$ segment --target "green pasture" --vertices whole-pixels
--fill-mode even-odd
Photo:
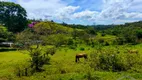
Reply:
[[[90,60],[86,61],[82,58],[79,63],[76,63],[75,60],[75,55],[78,53],[86,52],[88,55],[93,51],[98,49],[97,45],[93,48],[83,45],[78,45],[77,49],[71,49],[64,47],[66,48],[59,48],[56,53],[52,56],[50,56],[51,60],[50,59],[50,64],[43,66],[43,67],[45,71],[36,73],[31,76],[25,77],[27,76],[20,77],[16,77],[15,74],[15,69],[20,65],[24,65],[28,60],[30,58],[28,54],[19,52],[20,51],[12,51],[4,52],[0,52],[0,80],[8,80],[12,79],[17,80],[42,80],[40,79],[47,80],[90,80],[88,79],[92,80],[96,79],[97,80],[142,80],[142,73],[132,72],[131,71],[125,72],[115,72],[99,71],[95,71],[91,68],[89,66],[89,61]],[[114,46],[105,46],[101,48],[107,50],[111,49],[114,50],[118,50],[122,53],[125,53],[126,49],[137,49],[139,52],[140,56],[142,56],[142,44],[138,44],[140,45],[131,46],[133,45]],[[86,50],[82,51],[80,50],[80,48],[84,48]]]
[[[11,51],[7,52],[0,52],[0,77],[10,76],[14,75],[14,69],[17,67],[15,66],[19,64],[22,63],[27,60],[29,56],[26,54],[21,53],[17,51]]]

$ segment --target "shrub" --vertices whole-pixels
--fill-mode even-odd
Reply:
[[[137,39],[141,39],[142,37],[142,30],[138,30],[137,32],[136,30],[136,36],[139,38]]]
[[[68,39],[67,45],[73,45],[74,44],[73,39]]]
[[[49,54],[54,55],[55,54],[57,49],[54,47],[50,48],[47,48],[45,52],[45,54]]]
[[[107,42],[104,43],[105,46],[109,46],[109,43]]]
[[[23,76],[29,76],[33,74],[33,70],[30,66],[30,64],[26,62],[26,63],[17,64],[15,67],[14,73],[15,71],[16,76],[20,77]]]
[[[141,66],[142,66],[142,64],[140,64],[141,61],[137,54],[133,54],[125,53],[126,54],[122,53],[117,53],[117,51],[115,50],[102,50],[100,51],[96,51],[95,53],[95,51],[91,53],[90,58],[91,56],[91,61],[90,66],[96,70],[100,70],[113,71],[125,71],[129,70],[133,68],[133,69],[137,67],[134,65]]]
[[[80,50],[83,51],[86,49],[82,47],[81,46]]]
[[[107,34],[103,33],[102,32],[101,36],[105,36]]]
[[[100,43],[104,43],[104,39],[99,39],[98,42]]]
[[[16,49],[10,48],[0,48],[0,52],[12,51],[16,51]]]
[[[74,49],[75,51],[76,47],[77,46],[72,45],[69,46],[70,49]]]
[[[49,64],[49,62],[50,58],[48,54],[51,54],[47,52],[43,54],[42,54],[41,50],[34,50],[32,54],[31,55],[31,67],[34,71],[35,69],[35,72],[39,72],[43,70],[42,69],[43,65],[48,64]]]
[[[114,43],[116,44],[121,45],[122,45],[126,43],[126,42],[125,38],[121,37],[119,37],[119,39],[118,37]]]

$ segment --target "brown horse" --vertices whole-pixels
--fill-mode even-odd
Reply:
[[[87,59],[87,54],[85,53],[79,53],[81,54],[76,54],[75,61],[78,62],[80,57],[81,58]]]

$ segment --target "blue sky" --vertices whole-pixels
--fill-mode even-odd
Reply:
[[[19,4],[26,9],[28,16],[28,18],[33,19],[33,18],[38,19],[53,20],[59,22],[65,22],[71,24],[83,24],[87,25],[90,24],[90,25],[95,23],[96,24],[122,24],[128,22],[132,22],[142,20],[142,0],[8,0],[10,1]]]

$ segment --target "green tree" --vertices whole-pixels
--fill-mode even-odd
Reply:
[[[136,37],[137,35],[138,39],[141,39],[142,37],[142,30],[137,30],[136,33]]]
[[[46,38],[45,42],[46,40],[46,44],[54,45],[55,47],[59,47],[63,45],[67,45],[68,37],[68,35],[62,34],[53,34],[55,35],[50,35]]]
[[[27,25],[27,21],[26,17],[27,17],[25,9],[23,8],[18,4],[17,4],[10,2],[0,2],[0,24],[2,24],[7,27],[8,30],[15,33],[18,32],[23,31],[24,30],[26,25]]]
[[[45,49],[40,45],[44,42],[42,36],[36,32],[30,29],[25,29],[25,30],[18,34],[17,35],[17,45],[18,43],[17,47],[20,49],[28,51],[31,58],[30,62],[31,66],[33,72],[41,71],[42,70],[42,66],[45,64],[49,63],[50,58],[49,57],[48,55],[51,54],[52,56],[55,52],[55,51],[54,47],[53,49],[47,49],[47,48]]]
[[[0,42],[9,41],[14,41],[15,37],[13,33],[7,31],[6,27],[2,26],[0,26]]]

